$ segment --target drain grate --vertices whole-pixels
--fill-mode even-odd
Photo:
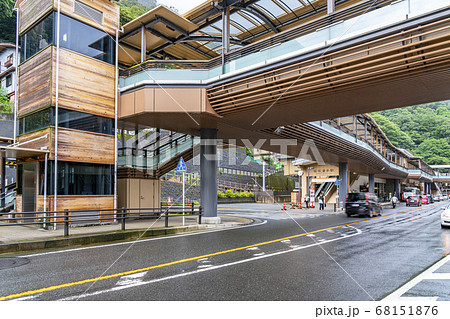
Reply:
[[[4,258],[0,257],[0,270],[13,268],[22,266],[27,264],[30,262],[29,259],[25,258]]]

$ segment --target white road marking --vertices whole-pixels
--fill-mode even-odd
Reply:
[[[265,258],[271,257],[296,251],[319,245],[326,243],[337,241],[344,238],[335,238],[322,243],[315,243],[305,246],[299,247],[295,249],[281,251],[254,257],[229,263],[196,270],[190,272],[182,273],[170,276],[147,281],[145,281],[126,286],[116,286],[112,288],[101,290],[80,296],[77,295],[59,299],[59,301],[67,301],[74,300],[117,291],[130,288],[154,283],[178,278],[203,272],[213,270],[245,263]],[[360,229],[353,227],[357,232],[350,236],[355,236],[361,234],[362,232]]]
[[[281,241],[281,243],[286,244],[291,244],[291,240],[290,239],[286,239],[286,240]]]
[[[305,235],[308,237],[317,237],[313,234],[307,234],[309,235]]]
[[[16,299],[13,300],[15,301],[25,301],[34,299],[40,296],[41,295],[43,294],[37,294],[35,295],[23,297]]]
[[[205,263],[210,262],[207,256],[206,258],[202,258],[197,260],[197,262],[201,263]]]
[[[429,274],[422,279],[426,280],[450,280],[450,273],[433,273]]]
[[[103,248],[108,247],[126,245],[130,245],[134,243],[141,243],[158,240],[165,240],[182,237],[192,236],[199,235],[216,232],[232,230],[240,229],[250,227],[260,226],[266,224],[268,220],[264,220],[264,221],[258,224],[247,225],[238,227],[233,227],[221,229],[206,231],[195,233],[183,234],[165,237],[151,238],[147,239],[143,239],[136,241],[130,241],[118,243],[100,245],[87,247],[75,248],[63,250],[48,252],[19,256],[20,257],[28,258],[41,256],[55,254],[71,252],[78,251],[93,249]]]
[[[139,273],[124,276],[120,277],[119,281],[115,285],[122,286],[132,285],[143,281],[143,277],[149,272],[147,271]]]
[[[245,250],[251,251],[255,250],[259,250],[259,247],[250,247],[252,248],[248,248]]]
[[[410,281],[405,284],[389,295],[382,300],[402,300],[406,297],[401,296],[406,293],[415,286],[423,280],[428,279],[433,276],[434,276],[433,272],[439,268],[446,263],[450,261],[450,255],[449,255],[438,262],[426,270]],[[428,297],[429,298],[437,298],[435,300],[440,297],[432,296]],[[408,297],[406,298],[416,299],[416,297]]]

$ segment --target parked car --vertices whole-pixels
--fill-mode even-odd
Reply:
[[[429,199],[427,195],[420,195],[421,203],[424,204],[430,204],[430,203]]]
[[[448,195],[443,195],[443,199],[446,200],[448,200],[448,198],[449,200]]]
[[[441,214],[441,226],[442,228],[446,227],[450,227],[450,205],[448,205]]]
[[[358,192],[360,193],[349,193],[346,195],[345,206],[345,211],[348,217],[355,215],[372,217],[375,215],[381,215],[382,211],[382,208],[376,195],[371,193]]]
[[[440,200],[439,196],[437,195],[433,195],[434,202],[439,202]]]
[[[418,196],[409,196],[406,201],[406,206],[413,206],[411,205],[417,206],[421,206],[421,198]]]

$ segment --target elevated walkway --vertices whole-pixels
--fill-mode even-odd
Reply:
[[[229,53],[225,65],[216,65],[217,61],[167,61],[147,61],[123,72],[120,80],[121,100],[120,117],[127,122],[156,126],[193,135],[201,127],[219,127],[219,138],[242,136],[240,129],[250,131],[276,126],[324,119],[440,100],[450,99],[448,71],[450,64],[450,0],[405,0],[392,2],[384,1],[360,1],[357,5],[344,8],[328,16],[305,23],[297,27]]]

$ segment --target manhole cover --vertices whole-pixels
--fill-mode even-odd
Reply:
[[[30,262],[29,259],[25,258],[0,258],[0,270],[5,269],[7,269],[22,266],[29,263]]]

